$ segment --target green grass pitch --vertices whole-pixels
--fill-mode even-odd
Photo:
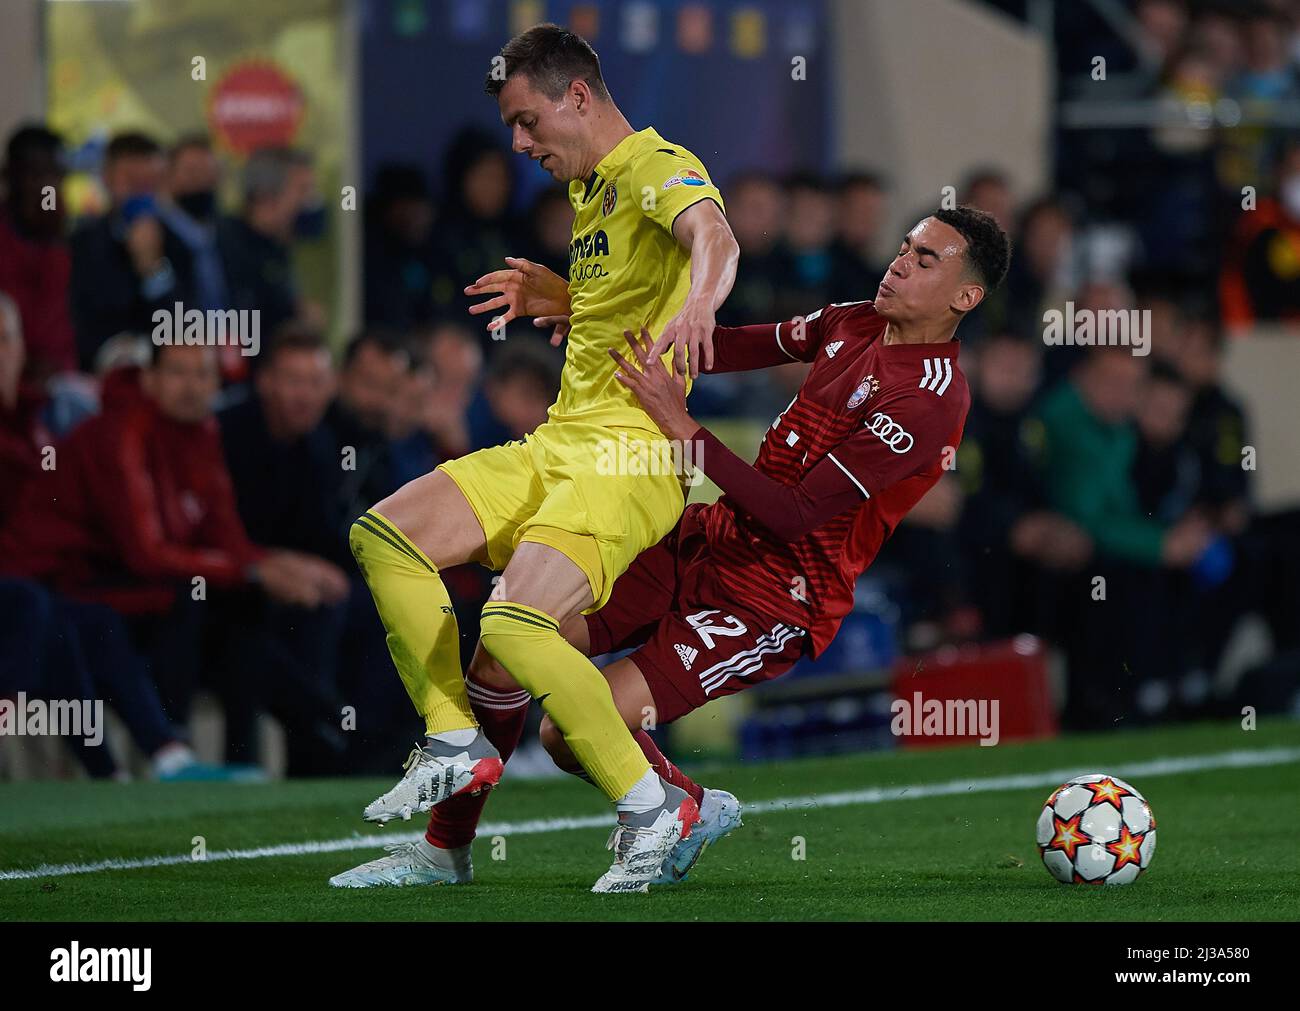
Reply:
[[[0,920],[848,920],[1300,920],[1300,723],[1267,720],[1249,732],[1232,723],[1068,737],[1046,742],[914,752],[898,751],[775,763],[713,765],[695,770],[702,782],[734,791],[744,803],[814,797],[817,805],[748,813],[745,825],[704,855],[688,882],[640,896],[592,895],[587,889],[608,865],[607,826],[539,830],[535,820],[613,818],[589,785],[569,780],[506,783],[491,797],[485,820],[499,827],[534,821],[531,831],[507,830],[503,845],[482,832],[474,847],[476,881],[468,886],[338,891],[327,886],[328,876],[378,854],[381,842],[424,826],[421,818],[380,829],[360,822],[360,809],[393,780],[302,781],[260,785],[196,784],[31,783],[0,786]],[[1058,885],[1042,867],[1033,839],[1035,818],[1053,785],[979,787],[994,777],[1114,772],[1162,759],[1207,759],[1242,751],[1271,753],[1271,763],[1126,776],[1146,795],[1158,819],[1158,848],[1150,871],[1130,887],[1098,888]],[[195,836],[203,836],[208,853],[362,838],[374,846],[252,858],[189,860]],[[177,864],[16,879],[6,873],[40,866],[161,857],[184,856]],[[976,784],[938,797],[921,787],[961,780]],[[887,799],[838,798],[829,795],[875,789]]]

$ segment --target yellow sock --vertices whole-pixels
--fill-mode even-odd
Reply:
[[[478,726],[470,705],[461,667],[458,626],[447,590],[432,562],[389,522],[372,509],[356,520],[350,530],[350,546],[373,596],[387,635],[387,644],[394,663],[416,709],[424,718],[428,735]]]
[[[593,664],[561,636],[557,621],[547,613],[525,605],[502,601],[489,601],[482,611],[480,635],[484,649],[502,664],[522,687],[535,697],[563,735],[571,751],[594,782],[612,801],[621,798],[651,767],[620,716],[605,678]]]

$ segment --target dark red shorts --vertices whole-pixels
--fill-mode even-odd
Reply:
[[[686,508],[677,526],[657,544],[641,553],[616,583],[607,605],[586,617],[591,656],[638,647],[630,656],[649,684],[656,708],[656,722],[665,725],[715,699],[781,676],[802,656],[807,638],[805,630],[768,619],[739,604],[716,584],[707,541],[697,521],[700,503]]]

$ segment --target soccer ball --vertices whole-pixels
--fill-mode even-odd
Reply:
[[[1105,774],[1092,774],[1074,778],[1057,789],[1047,800],[1037,822],[1036,838],[1045,867],[1059,882],[1078,884],[1129,884],[1150,866],[1156,845],[1156,821],[1144,797],[1127,782]]]

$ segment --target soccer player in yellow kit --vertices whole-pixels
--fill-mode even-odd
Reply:
[[[558,180],[567,181],[575,212],[568,284],[522,260],[466,289],[500,293],[474,309],[499,312],[494,327],[522,315],[569,327],[561,391],[545,423],[525,439],[447,462],[373,507],[353,525],[350,542],[387,630],[390,654],[426,726],[426,743],[411,753],[403,780],[365,809],[366,820],[383,822],[495,786],[503,761],[471,708],[471,696],[492,708],[538,700],[591,780],[618,808],[614,863],[593,891],[642,891],[699,815],[693,798],[657,776],[622,720],[603,675],[559,634],[565,620],[601,608],[628,564],[672,529],[684,507],[683,476],[656,467],[609,471],[622,439],[632,446],[662,443],[664,436],[611,370],[608,349],[622,344],[624,330],[648,326],[667,365],[694,374],[711,364],[714,315],[733,284],[739,249],[724,216],[721,197],[697,157],[648,128],[635,133],[608,94],[595,53],[582,38],[555,25],[538,25],[506,44],[486,80],[518,153],[526,154]],[[439,570],[474,560],[504,573],[481,615],[480,648],[511,675],[527,695],[467,686],[461,670],[456,620]],[[418,844],[407,844],[397,858],[419,858]],[[342,874],[332,884],[353,884]]]

